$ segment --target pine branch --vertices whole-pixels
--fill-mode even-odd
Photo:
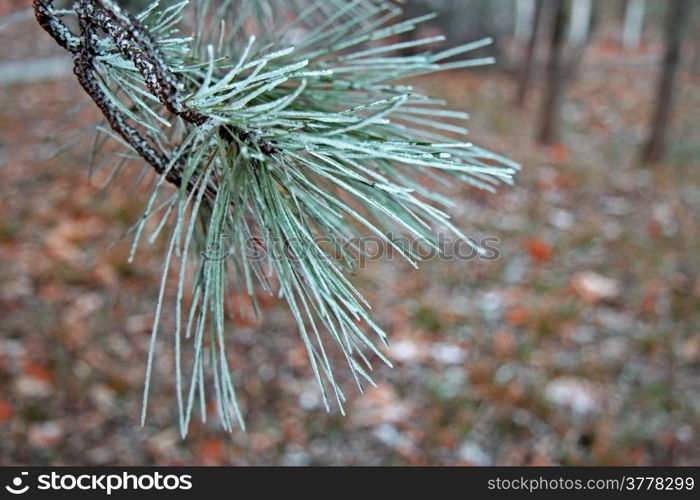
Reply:
[[[371,383],[372,357],[390,364],[382,349],[388,335],[369,317],[369,305],[349,279],[363,248],[338,244],[373,234],[416,266],[420,258],[415,249],[400,244],[392,235],[398,231],[441,251],[432,229],[439,225],[466,239],[445,213],[451,201],[424,186],[424,177],[446,185],[458,181],[492,192],[500,183],[509,183],[520,166],[507,159],[451,136],[467,132],[453,121],[468,117],[396,80],[423,74],[489,64],[490,58],[459,60],[454,59],[491,41],[485,40],[435,53],[427,51],[410,57],[395,56],[397,50],[434,43],[436,38],[382,45],[389,37],[412,30],[431,16],[397,21],[401,12],[392,1],[376,0],[254,0],[239,2],[204,0],[161,7],[157,1],[134,17],[109,0],[78,0],[71,10],[55,10],[53,0],[34,0],[37,22],[64,48],[73,54],[76,78],[107,119],[110,129],[103,129],[159,174],[143,215],[135,227],[130,259],[134,256],[148,221],[159,217],[149,241],[166,231],[168,240],[149,353],[143,411],[144,420],[170,269],[177,272],[174,331],[176,390],[181,432],[185,435],[198,401],[203,417],[207,393],[204,380],[212,379],[218,412],[225,429],[231,429],[235,421],[243,425],[229,365],[224,305],[231,295],[245,292],[254,302],[258,292],[276,293],[285,299],[296,322],[327,409],[333,398],[341,409],[346,398],[336,378],[328,343],[340,351],[359,388]],[[77,20],[78,32],[71,32],[62,19],[69,15]],[[164,181],[178,188],[160,203]],[[322,242],[332,242],[342,250],[336,256]],[[187,285],[192,287],[191,300],[185,301]],[[279,19],[294,19],[280,26]],[[193,37],[181,35],[191,28]]]

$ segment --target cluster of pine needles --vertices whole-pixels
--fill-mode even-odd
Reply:
[[[467,114],[446,108],[444,101],[423,95],[404,83],[408,77],[493,63],[490,58],[463,59],[464,54],[492,43],[487,39],[442,51],[425,50],[444,39],[440,36],[408,41],[407,35],[433,15],[405,19],[397,2],[381,0],[207,0],[151,3],[140,13],[131,15],[111,0],[80,0],[61,10],[50,0],[34,0],[35,12],[42,27],[73,54],[77,79],[106,117],[97,130],[124,146],[110,178],[137,159],[156,174],[144,213],[133,229],[132,260],[143,239],[168,238],[148,360],[143,409],[144,420],[158,336],[169,335],[174,341],[177,404],[183,436],[197,407],[206,419],[206,399],[213,393],[223,427],[244,426],[226,348],[236,335],[226,324],[226,303],[240,294],[248,294],[257,312],[256,296],[263,291],[283,297],[295,319],[327,409],[335,401],[342,411],[345,395],[334,373],[329,346],[340,350],[359,388],[371,383],[372,359],[390,363],[385,354],[386,334],[370,317],[370,306],[349,279],[364,248],[345,244],[373,234],[415,266],[421,260],[415,249],[400,243],[393,234],[419,238],[440,253],[434,228],[445,228],[466,239],[447,214],[452,201],[425,185],[451,186],[458,182],[491,191],[501,183],[510,183],[519,165],[462,139]],[[167,288],[175,289],[174,328],[161,326]]]

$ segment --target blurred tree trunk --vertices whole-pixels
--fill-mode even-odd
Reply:
[[[420,24],[416,34],[411,36],[430,36],[440,33],[446,35],[450,44],[456,45],[470,42],[491,36],[495,41],[494,46],[489,47],[481,53],[491,56],[500,56],[501,43],[503,39],[512,36],[514,7],[511,1],[477,0],[408,0],[404,2],[404,20],[430,13],[438,13],[438,18]]]
[[[547,79],[541,115],[542,119],[538,139],[541,144],[554,144],[560,141],[560,120],[565,74],[563,63],[563,53],[566,30],[569,14],[568,6],[569,0],[552,0],[554,10],[553,15],[553,26],[550,43],[550,52],[546,75]]]
[[[596,29],[598,24],[599,18],[600,3],[593,2],[592,0],[574,0],[571,22],[579,24],[577,28],[570,30],[569,35],[571,43],[571,49],[565,73],[564,79],[567,80],[575,78],[583,61],[585,53]]]
[[[659,161],[664,153],[669,125],[671,119],[674,93],[681,56],[681,49],[683,32],[689,17],[690,9],[690,0],[669,0],[666,27],[666,49],[662,69],[662,75],[659,83],[656,107],[652,123],[651,132],[642,153],[642,162],[650,163]]]
[[[515,39],[521,42],[525,42],[529,40],[531,30],[534,20],[535,4],[536,0],[515,0],[515,16],[514,35]]]
[[[576,47],[584,46],[590,38],[593,7],[592,0],[572,0],[572,6],[571,19],[569,33],[569,40],[572,45]]]
[[[693,55],[691,65],[691,70],[692,74],[696,76],[700,75],[700,15],[694,15],[696,16],[691,16],[693,21],[690,29],[693,46]]]
[[[516,98],[516,103],[518,107],[523,107],[525,101],[532,77],[538,35],[541,22],[543,7],[543,0],[535,0],[534,10],[532,14],[531,31],[524,63],[521,71]]]
[[[646,0],[628,0],[626,6],[623,33],[623,47],[627,49],[640,47],[644,23],[645,9],[645,4]]]

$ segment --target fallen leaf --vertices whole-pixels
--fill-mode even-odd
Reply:
[[[551,245],[547,242],[541,239],[536,238],[529,240],[526,244],[527,250],[533,259],[540,262],[545,262],[551,259],[553,253],[553,249]]]
[[[505,319],[507,323],[513,326],[521,326],[527,322],[530,315],[528,310],[523,307],[517,306],[509,311],[506,316]]]
[[[14,416],[14,411],[12,407],[8,402],[4,400],[0,400],[0,422],[6,421],[10,419]]]
[[[221,465],[224,455],[224,446],[220,439],[209,439],[200,443],[197,448],[197,455],[203,465]]]
[[[594,304],[602,301],[611,300],[619,296],[620,291],[619,283],[615,280],[593,272],[579,272],[574,275],[571,282],[574,291],[586,302],[590,304]]]
[[[550,148],[550,155],[552,159],[555,163],[564,163],[568,160],[569,156],[569,151],[567,147],[562,143],[557,143]]]

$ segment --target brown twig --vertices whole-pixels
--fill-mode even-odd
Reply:
[[[171,160],[140,133],[113,104],[99,85],[95,65],[96,45],[99,40],[97,32],[103,32],[112,40],[123,57],[132,62],[141,75],[147,88],[163,105],[167,110],[194,126],[201,126],[210,121],[208,117],[185,106],[182,94],[185,86],[164,62],[165,58],[149,31],[137,20],[124,11],[111,0],[77,0],[73,6],[78,17],[80,30],[78,34],[73,33],[54,12],[54,0],[33,0],[33,6],[36,18],[41,27],[50,34],[59,45],[74,55],[74,72],[81,86],[99,108],[113,130],[129,144],[137,154],[170,182],[180,188],[182,181],[182,172],[178,165],[171,165]],[[266,155],[277,154],[277,149],[265,141],[255,142],[253,134],[248,131],[229,126],[219,126],[219,136],[231,144],[237,140],[244,144],[257,146]],[[193,189],[193,180],[189,181],[188,189]]]

